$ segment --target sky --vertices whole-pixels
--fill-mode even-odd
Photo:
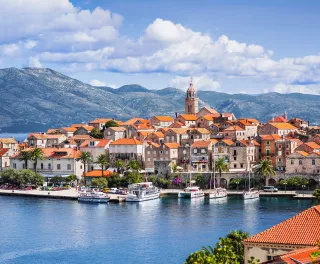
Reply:
[[[255,94],[269,92],[289,93],[296,92],[315,94],[320,94],[320,36],[319,32],[320,20],[320,1],[316,0],[258,0],[199,0],[195,1],[183,0],[38,0],[0,0],[0,68],[15,67],[44,67],[53,69],[92,85],[116,88],[128,84],[139,84],[150,89],[161,89],[167,87],[175,87],[186,91],[191,76],[197,89],[233,93],[242,93]]]

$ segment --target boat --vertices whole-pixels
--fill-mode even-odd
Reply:
[[[132,184],[128,186],[129,192],[129,193],[126,198],[126,202],[140,202],[149,200],[158,199],[160,196],[160,191],[157,187],[153,186],[152,182],[144,182],[140,183]]]
[[[110,199],[105,193],[98,191],[95,190],[87,191],[86,190],[79,193],[78,201],[81,202],[98,203],[108,203]]]
[[[222,198],[227,197],[227,190],[223,188],[214,188],[212,192],[209,193],[209,199]]]
[[[244,191],[243,194],[243,198],[244,200],[251,199],[258,199],[259,197],[259,191],[257,190],[253,190],[255,189],[251,188],[250,177],[250,169],[248,170],[249,182],[249,186],[248,191]]]
[[[205,195],[203,191],[197,186],[191,186],[187,187],[182,191],[178,193],[178,197],[181,198],[187,198],[189,199],[203,197]]]
[[[213,159],[213,182],[214,186],[213,190],[210,191],[209,195],[209,199],[211,199],[222,198],[227,197],[227,190],[224,188],[218,187],[217,189],[216,187],[215,166],[215,145],[213,148],[214,161]],[[212,180],[210,180],[210,190],[211,188],[211,184]],[[212,173],[211,176],[212,178]]]

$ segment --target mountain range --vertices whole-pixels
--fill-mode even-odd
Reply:
[[[151,90],[136,84],[125,85],[117,89],[106,87],[95,87],[72,78],[48,68],[6,68],[0,70],[0,126],[1,132],[19,132],[44,131],[48,128],[67,126],[73,123],[87,122],[95,118],[113,117],[119,120],[126,120],[132,117],[138,117],[149,118],[154,115],[168,115],[175,116],[175,113],[184,113],[184,106],[185,92],[171,87],[158,90]],[[211,91],[198,91],[198,96],[200,100],[200,107],[206,105],[214,108],[219,112],[233,112],[236,117],[253,117],[263,122],[267,121],[280,114],[287,113],[288,118],[297,117],[307,120],[312,124],[320,124],[320,96],[294,93],[290,94],[269,93],[256,95],[240,94],[230,94]]]

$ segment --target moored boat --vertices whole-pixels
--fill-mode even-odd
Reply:
[[[209,199],[222,198],[227,197],[227,190],[223,188],[216,188],[214,189],[213,190],[213,191],[209,193]]]
[[[182,191],[178,193],[178,197],[181,198],[187,198],[189,199],[203,197],[205,195],[203,191],[199,188],[201,187],[194,186],[191,186],[187,187]]]
[[[132,184],[128,186],[129,192],[129,193],[126,198],[126,202],[140,202],[149,200],[158,199],[160,196],[160,191],[157,187],[153,186],[152,182],[141,182],[143,183]]]
[[[98,203],[108,203],[110,198],[104,193],[99,191],[92,190],[90,191],[83,191],[79,193],[78,201],[81,202]]]
[[[248,191],[244,191],[243,195],[243,199],[255,199],[259,198],[259,192],[260,191],[251,189]]]

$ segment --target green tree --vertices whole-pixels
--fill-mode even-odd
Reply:
[[[77,176],[74,174],[70,175],[66,177],[66,182],[69,183],[72,181],[77,181]]]
[[[201,250],[191,254],[186,260],[186,264],[202,263],[205,264],[209,263],[214,264],[244,264],[244,249],[243,240],[248,238],[249,234],[245,232],[241,231],[233,231],[224,238],[220,238],[218,243],[215,246],[215,248],[210,247],[203,247]]]
[[[141,169],[141,167],[140,163],[136,160],[130,160],[127,165],[127,169],[129,170],[130,169],[134,171],[137,171]]]
[[[276,174],[273,168],[271,161],[267,159],[264,159],[260,160],[255,169],[255,173],[264,177],[265,179],[265,185],[268,185],[268,177],[272,177]]]
[[[205,183],[206,185],[205,179],[202,173],[198,173],[200,174],[197,174],[193,177],[195,181],[196,185],[201,186],[199,187],[204,187]]]
[[[100,177],[101,178],[96,178],[92,179],[91,184],[92,186],[96,186],[101,189],[108,187],[108,182],[106,178]]]
[[[243,183],[245,180],[242,178],[234,178],[230,180],[229,186],[232,186],[234,188],[235,185],[238,192],[239,188],[239,185]]]
[[[87,171],[87,167],[90,162],[92,161],[92,157],[90,152],[86,151],[82,151],[78,160],[80,160],[81,163],[83,163],[84,168],[83,177],[83,181],[85,185],[85,179]]]
[[[25,169],[28,169],[28,161],[31,160],[31,152],[29,151],[21,151],[19,160],[22,161],[24,161],[25,165]]]
[[[123,161],[119,159],[114,163],[116,164],[114,164],[117,169],[118,174],[119,173],[123,173],[123,171],[125,167],[125,165]]]
[[[55,176],[51,178],[51,183],[55,184],[56,185],[60,185],[63,180],[64,180],[62,176]]]
[[[37,172],[37,166],[38,160],[42,160],[44,159],[44,155],[42,149],[40,148],[35,148],[30,151],[30,158],[34,163],[34,170],[36,174]]]
[[[104,136],[103,132],[96,128],[93,128],[90,133],[90,137],[91,136],[97,139],[102,139]]]
[[[110,164],[108,160],[108,158],[106,154],[100,154],[97,158],[96,163],[100,165],[102,174],[102,178],[104,175],[104,169],[107,169],[110,165]]]
[[[110,127],[119,127],[119,125],[116,121],[112,120],[111,120],[107,122],[106,122],[104,126],[104,130]]]
[[[143,181],[143,178],[141,174],[136,170],[129,172],[126,177],[128,182],[128,183],[132,184],[134,183],[138,183]]]
[[[119,174],[117,173],[112,174],[109,178],[108,176],[108,186],[111,187],[117,187],[117,188],[121,186],[121,178]]]
[[[319,204],[320,204],[320,189],[315,189],[313,193],[313,197],[314,195],[317,199]]]
[[[176,164],[175,163],[172,167],[172,171],[174,172],[178,171],[177,170],[178,165]]]
[[[218,173],[219,171],[219,177],[218,186],[219,188],[220,184],[222,172],[226,172],[229,171],[228,166],[228,165],[225,158],[223,157],[218,158],[215,162],[215,169]]]

